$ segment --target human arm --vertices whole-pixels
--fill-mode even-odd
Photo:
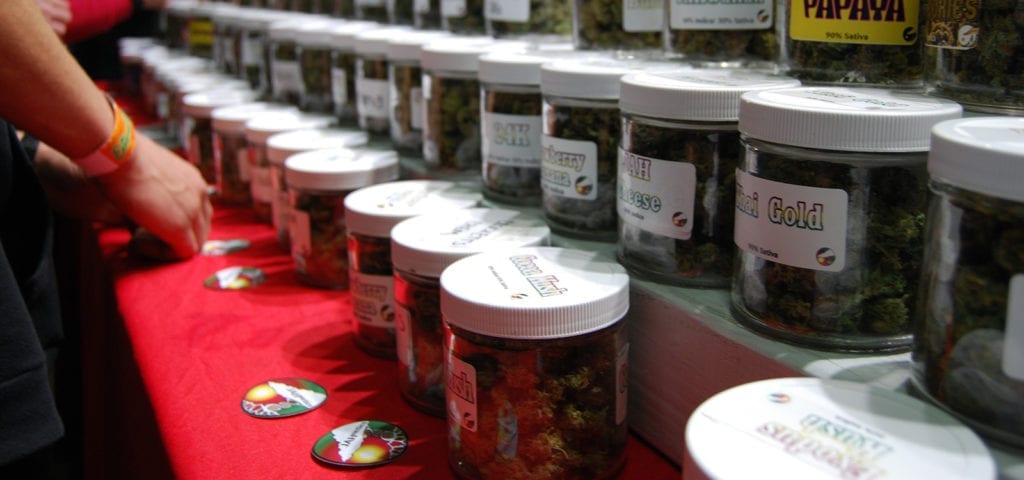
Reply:
[[[72,14],[71,7],[68,0],[37,0],[37,3],[47,23],[54,31],[59,36],[63,37],[67,29],[67,25],[72,21]]]

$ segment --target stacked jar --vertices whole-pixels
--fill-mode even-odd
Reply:
[[[387,23],[394,25],[407,25],[412,26],[414,23],[414,8],[415,0],[386,0]]]
[[[910,311],[916,298],[916,282],[921,268],[927,194],[925,168],[931,127],[941,121],[960,117],[962,108],[954,102],[885,90],[820,87],[753,92],[742,95],[738,125],[747,154],[736,172],[735,241],[738,251],[732,289],[732,307],[738,320],[760,332],[801,345],[834,350],[864,351],[906,349],[911,343]]]
[[[553,41],[570,39],[572,32],[572,7],[570,2],[563,0],[485,0],[484,7],[485,27],[487,34],[497,38],[528,37]]]
[[[317,20],[313,20],[300,16],[291,15],[282,20],[277,21],[271,24],[268,30],[268,43],[272,98],[276,101],[298,106],[303,89],[302,74],[299,62],[297,37],[299,29],[304,25]]]
[[[255,92],[247,90],[210,90],[186,95],[182,99],[183,132],[187,139],[184,145],[188,160],[198,168],[204,179],[210,185],[218,185],[216,160],[214,150],[214,134],[212,124],[212,112],[217,108],[251,102],[256,98]]]
[[[191,117],[185,114],[184,99],[187,95],[200,92],[219,93],[238,92],[255,97],[248,88],[247,82],[220,74],[204,73],[179,75],[172,78],[168,87],[168,118],[165,126],[167,132],[186,153],[189,147],[189,137],[193,124]]]
[[[331,72],[332,68],[331,57],[332,37],[330,33],[339,24],[336,22],[313,22],[302,25],[296,33],[296,40],[298,51],[298,60],[302,84],[298,100],[298,106],[304,111],[328,114],[332,112]]]
[[[413,7],[413,24],[416,29],[437,29],[442,28],[441,13],[441,0],[414,0]]]
[[[734,251],[733,235],[735,187],[735,171],[744,155],[737,127],[740,97],[744,92],[797,87],[800,83],[793,79],[744,70],[700,69],[658,74],[636,73],[622,77],[620,102],[622,129],[618,160],[619,259],[630,272],[662,283],[706,287],[728,287],[732,279]]]
[[[439,0],[441,29],[457,34],[468,35],[478,35],[486,33],[484,11],[484,0]]]
[[[297,130],[326,127],[334,123],[334,119],[322,116],[297,113],[292,112],[286,113],[281,112],[273,114],[263,115],[247,121],[245,125],[245,136],[249,154],[251,179],[250,184],[252,203],[255,214],[259,220],[269,224],[274,224],[274,217],[272,207],[275,197],[271,179],[270,161],[267,155],[267,142],[269,137],[279,133]]]
[[[476,208],[433,213],[412,218],[398,224],[391,230],[393,267],[395,274],[395,312],[396,346],[399,365],[398,383],[404,398],[420,410],[438,416],[445,415],[444,330],[440,307],[440,278],[444,270],[457,260],[478,253],[489,251],[505,251],[516,247],[545,245],[549,243],[549,228],[539,219],[511,210]]]
[[[289,229],[291,251],[299,281],[310,286],[332,289],[348,289],[348,263],[344,200],[351,191],[370,185],[392,181],[398,178],[398,158],[396,152],[389,150],[357,149],[328,149],[305,152],[291,156],[285,162],[285,178],[289,195]]]
[[[422,73],[420,60],[422,47],[431,42],[448,35],[446,32],[417,30],[390,40],[387,45],[388,85],[390,137],[394,148],[400,151],[418,156],[422,154],[423,120],[424,113],[423,104]]]
[[[402,220],[429,213],[477,207],[482,196],[473,185],[434,180],[410,180],[382,184],[363,188],[347,196],[345,200],[348,246],[350,291],[354,321],[354,337],[357,345],[370,354],[385,358],[395,358],[394,280],[391,256],[391,229]]]
[[[625,317],[629,308],[629,277],[620,265],[593,252],[558,248],[521,248],[482,253],[453,263],[441,276],[441,313],[445,322],[444,340],[449,464],[461,478],[535,479],[540,478],[592,479],[613,478],[624,465],[627,439],[628,331]]]
[[[251,162],[245,136],[245,123],[259,116],[272,113],[297,112],[292,105],[257,102],[213,109],[211,113],[213,135],[218,197],[219,202],[228,205],[251,205],[252,201],[250,186],[250,170]]]
[[[347,22],[336,27],[330,32],[332,48],[331,57],[332,61],[331,74],[331,83],[333,112],[342,125],[357,125],[356,73],[355,37],[361,32],[376,29],[378,24],[370,22]]]
[[[389,109],[390,102],[389,97],[388,69],[387,54],[389,40],[407,34],[410,30],[406,27],[396,26],[365,31],[356,35],[355,41],[356,63],[356,77],[355,82],[358,124],[364,130],[375,136],[387,136],[390,130]]]
[[[629,51],[662,49],[665,0],[638,0],[634,1],[612,0],[573,0],[573,40],[576,47],[582,50],[622,50]]]
[[[316,150],[333,149],[342,149],[365,146],[369,139],[365,132],[352,129],[314,127],[287,131],[270,136],[266,142],[266,148],[272,195],[271,205],[272,223],[277,232],[277,237],[283,247],[289,248],[289,195],[285,179],[285,163],[288,158],[298,153]],[[334,117],[315,116],[314,119],[324,122]]]
[[[1024,167],[1024,119],[1017,117],[974,117],[940,123],[934,127],[928,164],[930,179],[930,200],[926,230],[925,261],[919,283],[921,296],[914,312],[915,330],[912,379],[918,390],[968,423],[982,435],[1018,448],[1024,447],[1024,310],[1024,261],[1019,251],[1024,232],[1024,194],[1020,182]]]
[[[215,71],[233,76],[237,75],[237,60],[234,30],[235,30],[235,20],[241,9],[233,5],[219,5],[212,13],[211,21],[213,26],[212,35],[212,63]]]
[[[713,67],[735,67],[739,66],[769,68],[775,67],[779,56],[779,41],[776,35],[775,9],[772,2],[697,2],[690,0],[667,0],[667,16],[664,32],[668,53],[679,56],[691,64]]]

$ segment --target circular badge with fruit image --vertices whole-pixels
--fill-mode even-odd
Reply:
[[[312,448],[312,455],[317,460],[333,466],[350,467],[370,467],[391,463],[407,450],[409,442],[406,432],[398,426],[387,422],[372,420],[366,420],[350,423],[333,429],[318,440]]]
[[[253,267],[247,267],[237,266],[223,269],[218,271],[209,277],[204,281],[204,286],[210,289],[217,290],[235,290],[247,288],[261,284],[266,278],[264,274],[260,269]]]
[[[816,253],[816,259],[819,264],[823,266],[830,266],[835,262],[836,258],[836,254],[831,248],[825,247],[821,247]]]
[[[250,247],[251,243],[249,240],[243,239],[228,239],[226,240],[209,240],[204,243],[201,252],[205,256],[219,256],[224,255]]]
[[[283,418],[298,415],[314,409],[323,404],[327,397],[326,390],[321,386],[311,381],[299,378],[276,378],[256,385],[250,388],[243,397],[241,404],[243,411],[251,416],[259,418]]]
[[[575,184],[575,189],[578,194],[582,196],[588,196],[593,189],[593,182],[585,176],[581,176],[576,179]]]

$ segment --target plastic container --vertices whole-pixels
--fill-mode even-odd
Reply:
[[[1024,22],[1020,18],[1021,6],[1013,1],[970,3],[964,0],[921,1],[921,7],[927,14],[923,27],[925,51],[925,77],[934,94],[955,100],[970,111],[1017,115],[1024,114],[1024,66],[1019,59],[1024,58]]]
[[[355,18],[359,20],[370,21],[381,23],[388,23],[388,18],[386,4],[385,0],[354,0]]]
[[[767,472],[784,472],[789,478],[826,478],[841,479],[864,478],[995,479],[997,474],[995,462],[985,445],[970,429],[942,411],[907,395],[855,382],[813,378],[778,378],[739,385],[719,393],[704,401],[688,419],[685,436],[687,450],[683,471],[683,479],[722,478],[761,478]]]
[[[415,0],[386,0],[387,23],[394,25],[405,25],[412,26],[414,23],[414,6]]]
[[[703,66],[720,67],[731,67],[744,66],[770,68],[774,67],[779,57],[779,40],[776,35],[775,2],[702,2],[691,0],[667,0],[667,18],[665,25],[666,51],[670,54],[681,56],[687,62]]]
[[[289,194],[285,180],[285,165],[288,158],[296,154],[313,150],[342,149],[365,146],[370,141],[365,132],[351,129],[320,127],[306,127],[276,134],[269,137],[266,142],[266,153],[269,164],[269,171],[272,194],[271,208],[272,212],[272,223],[276,230],[279,242],[287,249],[289,245]],[[304,121],[308,122],[312,121],[323,124],[333,117],[315,116]]]
[[[734,254],[733,231],[735,204],[735,171],[744,155],[738,132],[739,98],[744,92],[799,87],[799,80],[743,70],[705,69],[656,74],[629,74],[622,78],[619,105],[622,117],[622,137],[619,149],[618,174],[619,260],[633,274],[662,283],[704,287],[728,287],[732,279]]]
[[[488,35],[498,38],[510,38],[539,35],[562,36],[567,40],[571,38],[573,29],[572,10],[572,5],[569,1],[561,0],[484,0],[484,6],[485,28]]]
[[[348,260],[344,200],[349,193],[361,187],[396,180],[399,172],[397,152],[390,150],[352,149],[327,149],[301,153],[289,157],[285,163],[285,178],[289,195],[289,227],[291,251],[299,281],[310,286],[332,289],[346,289],[349,285],[348,273],[349,267]]]
[[[214,146],[213,150],[217,175],[218,203],[230,205],[251,205],[252,201],[250,182],[251,178],[250,171],[251,161],[245,135],[245,123],[261,115],[286,112],[298,112],[292,105],[254,102],[216,108],[211,113]]]
[[[247,82],[229,77],[222,74],[199,73],[197,74],[185,74],[173,77],[168,84],[167,109],[167,121],[165,125],[165,130],[181,149],[187,153],[189,149],[191,131],[194,125],[192,117],[185,114],[184,98],[190,94],[203,92],[215,95],[219,94],[232,95],[239,94],[255,96],[248,88]]]
[[[388,94],[389,102],[388,116],[389,120],[389,132],[393,147],[398,150],[420,156],[422,152],[423,122],[424,111],[423,106],[422,73],[420,61],[422,46],[448,35],[446,31],[434,31],[414,31],[396,38],[389,40],[387,47],[388,80],[389,88]]]
[[[638,0],[634,1],[612,0],[573,0],[573,39],[575,47],[582,50],[663,50],[663,37],[665,0]]]
[[[402,220],[429,213],[477,207],[481,198],[476,186],[436,180],[410,180],[380,184],[363,188],[347,196],[345,200],[348,246],[350,292],[354,322],[354,340],[366,353],[385,358],[395,358],[396,341],[395,336],[394,280],[391,256],[391,229]]]
[[[378,24],[371,22],[347,22],[331,30],[332,54],[331,52],[332,64],[331,74],[332,84],[332,98],[333,112],[342,125],[357,125],[356,74],[356,64],[355,39],[359,33],[377,28]]]
[[[168,48],[175,50],[184,50],[187,48],[189,32],[188,27],[192,11],[198,6],[199,2],[195,0],[177,0],[168,4],[162,12],[162,23],[164,24],[165,42]]]
[[[204,179],[209,185],[218,185],[217,168],[212,121],[212,111],[217,108],[245,103],[253,101],[256,97],[255,92],[236,90],[220,91],[209,91],[192,93],[184,96],[182,102],[183,121],[185,126],[183,130],[188,138],[185,147],[188,160],[198,168]]]
[[[454,33],[464,35],[480,35],[486,33],[484,10],[484,0],[440,0],[440,13],[441,29]]]
[[[143,68],[143,56],[148,50],[159,47],[156,43],[155,39],[148,37],[123,37],[118,40],[118,47],[119,57],[122,67],[122,75],[120,84],[126,93],[133,95],[137,97],[141,94],[141,80]]]
[[[219,6],[200,2],[193,7],[189,12],[187,23],[186,37],[186,49],[189,55],[200,58],[207,59],[212,59],[213,50],[214,28],[212,19],[214,12]]]
[[[389,92],[387,52],[389,39],[403,36],[409,32],[408,27],[391,27],[365,31],[356,35],[355,43],[356,59],[356,78],[355,82],[357,105],[357,115],[359,127],[375,136],[388,136],[390,131],[389,107],[390,103]]]
[[[331,51],[332,45],[331,31],[338,26],[338,22],[318,22],[303,25],[296,34],[296,39],[298,51],[299,65],[303,87],[299,96],[298,106],[304,111],[329,114],[333,112],[332,83],[331,73],[332,67]]]
[[[312,27],[312,22],[322,21],[299,17],[287,17],[287,19],[272,23],[269,28],[268,34],[272,98],[276,101],[299,106],[304,89],[302,74],[299,61],[298,37],[300,29]]]
[[[250,184],[252,205],[257,218],[266,223],[274,225],[274,215],[273,204],[276,197],[271,178],[271,166],[267,150],[267,142],[269,137],[283,132],[306,129],[327,127],[334,123],[334,119],[323,116],[289,112],[263,115],[245,122],[245,136],[249,153],[251,179]]]
[[[629,278],[621,266],[592,252],[559,248],[522,248],[484,253],[455,262],[441,275],[441,311],[446,327],[444,332],[449,463],[460,478],[534,479],[539,478],[605,479],[614,477],[624,464],[627,439],[628,331],[625,319],[629,306]]]
[[[396,225],[391,231],[393,268],[395,273],[395,309],[396,347],[399,364],[398,383],[404,398],[413,406],[425,412],[441,417],[445,416],[444,330],[440,305],[442,272],[455,261],[474,254],[489,251],[508,251],[516,247],[545,245],[549,243],[550,230],[540,219],[512,210],[475,208],[432,213],[408,219]]]
[[[923,2],[847,3],[843,4],[783,2],[785,12],[779,19],[786,27],[777,34],[781,37],[780,63],[785,72],[807,84],[853,84],[904,89],[919,89],[923,84],[923,50],[919,33]]]
[[[413,24],[416,29],[438,29],[442,28],[441,13],[441,4],[442,0],[413,0]]]
[[[940,123],[933,128],[929,165],[931,199],[926,228],[925,262],[920,284],[921,297],[914,314],[915,338],[913,380],[918,389],[987,437],[1019,448],[1024,447],[1024,339],[1024,264],[1019,253],[1020,238],[1024,235],[1024,192],[1019,185],[1024,166],[1024,119],[1008,117],[977,117]]]
[[[824,349],[858,351],[907,349],[911,341],[910,313],[917,294],[915,284],[921,269],[927,192],[925,167],[932,125],[962,115],[960,106],[951,101],[885,90],[818,87],[745,93],[741,99],[739,127],[747,154],[736,172],[735,242],[738,250],[731,297],[734,316],[745,325],[768,335],[800,345]]]

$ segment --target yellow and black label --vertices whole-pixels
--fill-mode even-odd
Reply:
[[[918,40],[918,27],[920,4],[919,0],[790,0],[789,37],[794,40],[857,44],[898,45],[912,45]]]
[[[193,19],[189,22],[188,29],[188,44],[191,46],[210,46],[213,44],[214,30],[214,26],[212,21],[208,19]]]

